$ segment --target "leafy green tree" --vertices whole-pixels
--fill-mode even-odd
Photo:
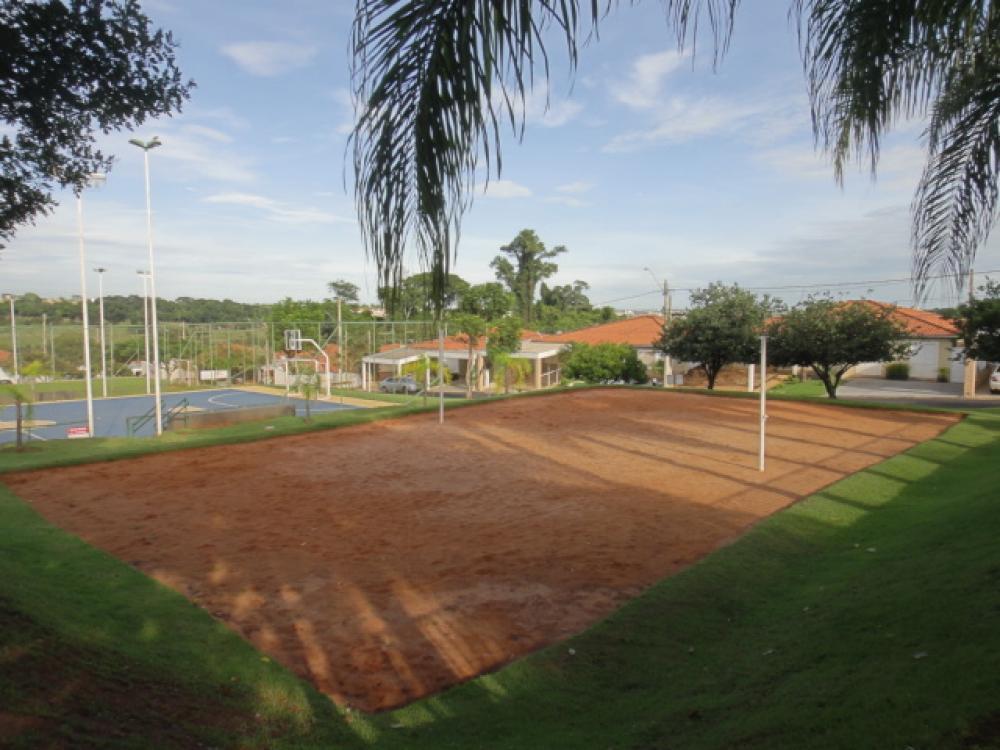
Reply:
[[[501,319],[509,313],[513,305],[513,295],[504,289],[502,284],[494,282],[469,286],[461,295],[458,301],[458,311],[479,316],[486,320],[493,321]]]
[[[878,306],[863,302],[840,302],[825,298],[806,300],[767,325],[769,362],[779,366],[796,365],[810,367],[823,383],[829,397],[835,400],[837,389],[845,373],[859,363],[886,361],[908,356],[910,347],[905,341],[906,329],[893,318],[894,308]]]
[[[356,195],[363,240],[385,278],[398,277],[408,239],[415,238],[440,284],[433,289],[438,301],[483,156],[488,177],[501,173],[501,122],[509,121],[518,136],[525,129],[525,100],[539,67],[547,77],[550,66],[546,42],[556,37],[564,42],[571,70],[577,66],[579,40],[595,38],[606,13],[619,3],[534,0],[507,2],[357,0],[353,37],[353,88],[359,112],[352,139]],[[797,19],[816,140],[832,156],[836,178],[854,157],[877,168],[881,140],[897,121],[930,115],[927,165],[915,199],[914,241],[917,278],[925,280],[936,266],[965,272],[971,265],[976,251],[996,222],[1000,152],[1000,4],[975,0],[790,0],[792,16]],[[667,20],[682,47],[707,20],[714,35],[716,59],[727,49],[739,0],[663,0]],[[553,27],[562,32],[553,38],[545,32]]]
[[[398,287],[380,287],[379,297],[387,312],[388,318],[396,320],[429,319],[433,316],[435,308],[433,294],[435,280],[430,272],[415,274],[402,279]],[[443,289],[443,304],[445,309],[453,307],[456,301],[469,287],[468,282],[454,274],[448,274]]]
[[[0,388],[0,392],[5,393],[14,401],[16,441],[16,451],[24,451],[24,442],[23,437],[25,420],[31,422],[33,406],[31,395],[21,387],[10,384],[2,384]]]
[[[0,117],[6,131],[0,140],[0,242],[9,241],[17,228],[49,212],[55,204],[52,194],[55,185],[82,190],[90,173],[110,170],[113,161],[96,148],[96,134],[133,129],[147,120],[179,111],[194,83],[183,81],[175,62],[175,44],[170,34],[154,28],[136,0],[0,0]]]
[[[481,345],[483,337],[487,334],[488,328],[487,322],[477,315],[463,313],[453,317],[449,327],[455,330],[466,339],[467,347],[467,363],[466,374],[467,398],[471,398],[474,385],[479,376],[479,369],[476,365],[477,356],[476,351]]]
[[[509,316],[496,321],[489,333],[487,349],[489,357],[495,354],[505,353],[509,354],[519,351],[521,346],[522,321],[514,316]]]
[[[539,296],[541,305],[551,306],[563,312],[570,311],[588,311],[592,309],[590,301],[584,292],[590,288],[586,282],[577,280],[570,284],[557,286],[550,288],[542,282]]]
[[[759,351],[759,338],[767,318],[779,305],[769,297],[761,297],[736,285],[728,286],[718,282],[692,293],[689,312],[683,317],[676,318],[665,326],[657,347],[669,355],[682,361],[696,363],[705,370],[709,389],[714,389],[718,373],[728,364],[738,362],[753,362]]]
[[[505,393],[509,393],[510,387],[522,384],[527,376],[531,363],[523,358],[514,357],[513,353],[519,351],[521,346],[522,321],[514,316],[509,316],[496,321],[488,336],[487,345],[487,356],[490,362],[495,383],[502,386]]]
[[[540,282],[558,272],[558,265],[550,260],[558,255],[568,251],[563,245],[548,250],[533,230],[524,229],[514,238],[511,243],[500,248],[502,254],[495,257],[491,263],[498,280],[505,284],[514,295],[517,303],[517,310],[525,325],[531,325],[533,317],[535,292]]]
[[[327,290],[336,297],[345,302],[352,303],[357,303],[359,300],[359,286],[343,279],[338,279],[327,283]]]
[[[605,343],[596,345],[580,344],[573,344],[568,351],[564,353],[562,367],[565,377],[592,383],[622,381],[630,383],[645,383],[648,379],[646,367],[639,359],[634,348],[626,344]]]
[[[980,288],[981,296],[968,303],[959,306],[955,319],[960,329],[965,345],[965,356],[971,359],[993,362],[1000,362],[1000,282],[990,281]]]

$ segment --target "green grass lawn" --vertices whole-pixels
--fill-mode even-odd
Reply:
[[[768,395],[774,395],[813,398],[827,398],[826,391],[822,381],[813,379],[791,383],[784,383],[768,390]]]
[[[84,398],[86,385],[84,379],[73,379],[31,384],[26,383],[22,386],[29,393],[65,393],[70,398]],[[146,383],[144,377],[110,377],[108,381],[108,396],[117,396],[141,395],[146,393]],[[165,381],[161,381],[161,391],[166,392],[191,390],[201,387],[179,384],[170,384]],[[95,398],[101,397],[103,392],[101,380],[97,377],[92,382],[92,390]],[[9,397],[0,394],[0,400],[10,401]]]
[[[938,438],[855,475],[758,524],[745,537],[651,589],[587,632],[488,675],[398,711],[372,716],[340,710],[179,595],[51,525],[5,489],[0,490],[0,745],[28,748],[49,746],[303,748],[644,748],[999,748],[1000,733],[1000,413],[971,415]]]

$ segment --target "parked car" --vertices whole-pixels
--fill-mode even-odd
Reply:
[[[382,381],[379,386],[380,391],[386,393],[393,393],[414,394],[418,393],[422,390],[420,386],[412,376],[405,376],[401,377],[391,377]]]
[[[991,393],[1000,393],[1000,365],[997,365],[990,376],[989,382],[989,386]]]

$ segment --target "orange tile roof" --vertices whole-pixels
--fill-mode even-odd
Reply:
[[[647,314],[588,327],[574,331],[551,335],[544,335],[538,340],[551,342],[568,343],[601,344],[605,343],[626,344],[636,347],[652,347],[661,336],[664,318],[658,315]]]
[[[909,335],[919,338],[948,338],[957,336],[960,332],[954,322],[935,312],[896,306],[892,316],[894,320],[902,324],[906,329]],[[869,304],[884,309],[893,307],[886,303],[872,301],[865,301]]]

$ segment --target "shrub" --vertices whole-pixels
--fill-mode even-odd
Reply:
[[[945,383],[949,382],[950,378],[950,373],[949,368],[945,367],[941,367],[938,371],[937,377],[937,381],[941,383]]]
[[[909,364],[905,362],[895,362],[886,366],[885,375],[886,379],[893,380],[908,380],[910,369]]]
[[[622,381],[632,383],[645,383],[648,379],[646,367],[638,358],[634,349],[629,345],[608,343],[595,345],[575,344],[563,356],[563,373],[566,378],[577,379],[592,383],[615,381]]]

